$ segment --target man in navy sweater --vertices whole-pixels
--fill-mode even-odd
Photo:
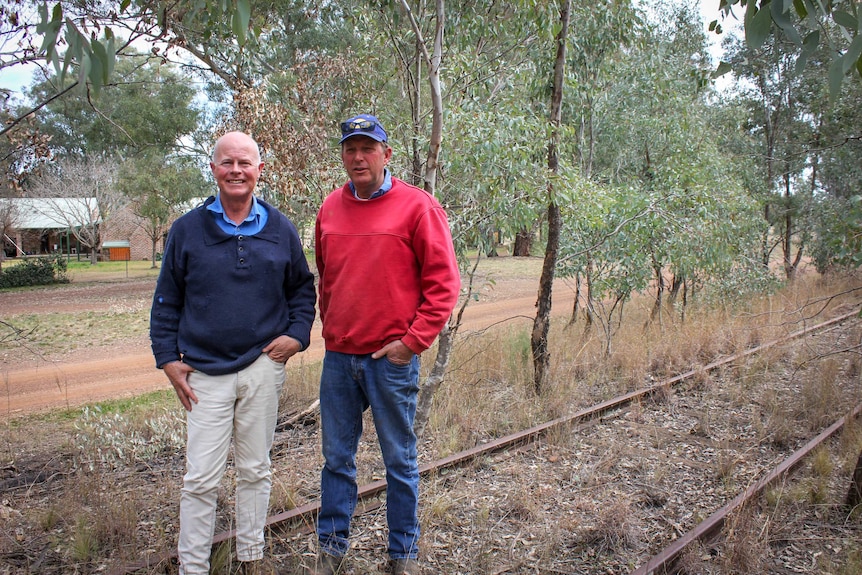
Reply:
[[[308,346],[315,309],[314,277],[309,270],[296,228],[282,213],[253,195],[263,167],[257,143],[245,133],[231,132],[221,137],[215,145],[210,165],[219,193],[177,220],[170,229],[151,311],[150,335],[156,364],[170,380],[187,415],[187,465],[181,494],[178,551],[181,575],[208,575],[219,485],[233,438],[236,470],[236,552],[244,573],[274,573],[264,557],[264,528],[271,488],[270,453],[287,359]]]

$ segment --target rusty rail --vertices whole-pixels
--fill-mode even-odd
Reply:
[[[682,551],[693,542],[706,539],[715,535],[721,530],[728,515],[762,493],[768,487],[800,464],[812,451],[839,431],[848,423],[862,414],[862,404],[858,404],[855,409],[832,425],[787,458],[769,473],[737,496],[706,519],[635,570],[630,575],[650,575],[667,572]]]

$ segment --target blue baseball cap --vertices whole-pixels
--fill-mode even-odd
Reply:
[[[365,114],[361,114],[351,118],[340,124],[342,136],[339,142],[341,144],[350,137],[359,135],[369,137],[379,142],[387,143],[387,134],[382,125],[375,116]]]

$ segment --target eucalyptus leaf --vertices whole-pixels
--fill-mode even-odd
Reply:
[[[847,12],[843,11],[836,11],[832,13],[832,17],[835,23],[850,31],[858,32],[858,23],[857,19]]]
[[[828,81],[830,97],[830,102],[834,103],[840,92],[844,74],[844,66],[842,58],[836,58],[829,67],[828,77]]]
[[[241,20],[240,16],[238,12],[234,12],[231,19],[232,30],[235,37],[236,37],[237,43],[241,46],[245,45],[246,41],[246,30],[242,27]]]
[[[244,29],[246,30],[249,28],[249,24],[251,16],[251,9],[249,0],[237,0],[236,5],[236,11],[239,16],[240,22]]]
[[[753,11],[746,12],[745,23],[745,35],[746,41],[752,49],[759,49],[763,44],[771,32],[772,22],[772,18],[769,11],[764,8],[755,12],[752,17],[748,15]],[[755,4],[750,1],[749,6]]]
[[[109,55],[104,45],[99,40],[91,40],[91,46],[93,53],[93,59],[94,67],[90,75],[92,82],[99,88],[107,82],[109,65],[108,64]]]
[[[803,42],[802,49],[796,61],[795,71],[798,75],[802,73],[809,58],[817,49],[819,41],[819,31],[815,31],[808,34]]]
[[[842,69],[845,74],[856,66],[862,55],[862,36],[857,35],[853,40],[845,53],[841,59],[843,63]]]
[[[236,0],[236,8],[232,15],[232,29],[239,45],[242,46],[246,44],[250,18],[250,9],[249,0]]]
[[[732,65],[727,62],[723,61],[719,63],[719,64],[716,70],[711,74],[711,78],[715,79],[724,75],[732,71]]]
[[[803,44],[802,39],[788,15],[787,9],[783,4],[781,0],[772,0],[771,4],[771,17],[773,21],[784,33],[790,41],[797,45]]]

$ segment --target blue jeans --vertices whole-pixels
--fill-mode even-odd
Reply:
[[[420,531],[418,519],[418,496],[419,478],[416,441],[413,425],[417,405],[419,358],[415,355],[409,365],[397,366],[385,358],[374,360],[370,354],[356,355],[325,351],[320,386],[320,406],[322,433],[322,449],[325,463],[321,473],[321,507],[318,518],[318,537],[322,551],[335,556],[344,556],[349,548],[349,527],[357,502],[357,490],[355,457],[363,426],[363,413],[370,405],[386,471],[387,489],[387,519],[389,530],[389,555],[391,559],[416,558]]]

